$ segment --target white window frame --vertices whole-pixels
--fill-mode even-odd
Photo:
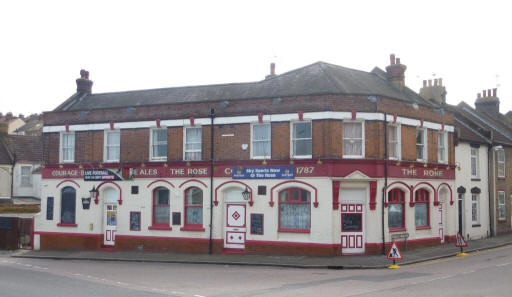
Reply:
[[[76,137],[74,132],[62,132],[60,133],[59,152],[59,162],[62,163],[74,163],[75,159],[75,153]],[[73,158],[69,160],[64,160],[64,155],[63,151],[64,149],[63,144],[63,140],[65,135],[73,135],[73,143],[72,152],[73,152],[72,156]]]
[[[427,162],[428,160],[428,130],[425,128],[418,127],[416,132],[418,133],[418,131],[423,131],[423,158],[421,159],[417,157],[417,161],[422,162]],[[417,153],[417,148],[418,144],[416,140],[417,140],[417,136],[416,134],[415,139],[416,146],[415,147]]]
[[[168,141],[166,141],[167,150],[166,151],[166,155],[162,157],[157,157],[153,156],[153,131],[158,130],[165,130],[167,134],[167,127],[162,126],[161,128],[150,128],[150,144],[149,142],[150,147],[149,151],[150,155],[150,161],[167,161],[167,157],[168,149],[169,149],[167,145]]]
[[[32,169],[33,171],[32,165],[21,165],[19,168],[20,172],[19,177],[20,175],[19,181],[19,185],[23,187],[28,187],[32,186]],[[28,177],[28,183],[23,183],[23,168],[26,168],[29,167],[27,179]]]
[[[471,204],[471,208],[472,210],[471,215],[472,221],[472,225],[479,225],[480,223],[480,199],[479,194],[472,194],[471,197],[472,197]],[[476,208],[476,220],[473,219],[473,208]]]
[[[388,124],[388,128],[391,127],[396,128],[397,131],[396,136],[397,137],[396,142],[396,148],[397,152],[396,153],[396,157],[389,157],[390,160],[401,160],[401,126],[400,124],[396,124],[392,123],[394,124]],[[389,155],[389,145],[390,143],[389,136],[390,134],[388,129],[388,157]]]
[[[313,133],[312,135],[313,124],[311,120],[305,120],[301,121],[291,121],[290,124],[290,157],[294,159],[305,159],[312,158],[313,144]],[[294,155],[294,140],[293,136],[294,128],[294,124],[299,124],[302,123],[310,123],[311,134],[311,138],[300,138],[303,139],[311,139],[311,154],[309,155]]]
[[[342,146],[343,158],[352,159],[360,159],[365,157],[365,121],[363,120],[344,120],[343,123],[342,131],[344,131],[344,125],[347,123],[360,123],[362,131],[361,136],[361,143],[362,141],[361,148],[361,155],[347,155],[345,154],[344,145],[344,141],[348,138],[345,138],[345,133],[343,133],[342,138]]]
[[[506,221],[506,198],[505,191],[498,191],[498,207],[497,211],[498,215],[498,220],[504,221],[505,219]],[[499,210],[503,207],[505,209],[503,218],[501,215],[501,211]],[[501,200],[503,200],[503,203],[501,203]]]
[[[505,163],[506,160],[505,153],[504,149],[498,149],[497,151],[496,149],[496,153],[497,171],[497,176],[500,178],[504,178],[506,174],[506,168]],[[503,173],[501,176],[500,173],[500,165],[503,166]],[[502,153],[503,155],[503,161],[500,161],[499,154]]]
[[[183,129],[183,160],[186,161],[198,161],[202,160],[202,126],[184,126]],[[187,139],[187,130],[190,129],[199,129],[201,132],[201,142],[200,140],[201,148],[198,150],[188,150],[186,149]],[[189,153],[196,153],[199,152],[201,157],[200,158],[199,160],[190,160],[186,158],[186,154]]]
[[[472,178],[476,179],[480,177],[479,172],[479,148],[473,147],[471,147],[470,150],[470,170],[471,178]],[[475,161],[475,174],[473,174],[473,158]]]
[[[437,147],[438,163],[445,164],[449,163],[448,162],[448,147],[447,142],[448,144],[448,133],[445,131],[438,131],[437,136],[438,137],[437,141],[438,146]],[[441,137],[443,138],[444,146],[444,152],[441,156],[441,152],[440,151],[441,147],[439,145],[439,137]],[[443,157],[443,159],[442,161],[440,157],[442,157]]]
[[[260,122],[256,123],[251,123],[250,132],[251,145],[250,146],[250,153],[251,159],[271,159],[272,143],[272,126],[270,122],[266,122],[258,123]],[[268,125],[270,128],[270,136],[268,140],[270,143],[270,150],[268,153],[263,156],[255,156],[254,153],[254,142],[253,133],[254,126],[260,126],[263,125]]]
[[[105,163],[111,163],[120,162],[120,157],[121,153],[120,149],[121,139],[121,132],[119,129],[113,130],[108,129],[110,130],[104,130],[104,145],[103,158]],[[119,133],[119,144],[117,145],[112,145],[111,147],[119,146],[119,155],[117,159],[108,159],[108,134],[111,133]]]

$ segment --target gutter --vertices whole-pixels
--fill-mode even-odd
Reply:
[[[212,254],[213,246],[212,232],[213,226],[213,190],[214,168],[214,127],[215,109],[211,107],[210,111],[209,116],[211,120],[210,131],[210,187],[210,208],[209,241],[209,254]]]
[[[384,150],[385,164],[384,171],[385,169],[384,176],[384,186],[382,190],[381,212],[381,216],[382,238],[382,254],[384,255],[386,254],[385,249],[385,228],[384,224],[385,220],[384,219],[385,211],[384,207],[386,199],[386,191],[388,184],[388,149],[387,126],[387,118],[386,113],[383,113],[384,119]]]

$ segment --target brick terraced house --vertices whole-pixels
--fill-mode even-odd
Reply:
[[[102,249],[229,253],[233,252],[296,255],[341,255],[378,253],[393,240],[407,243],[408,247],[441,244],[456,235],[454,135],[454,117],[406,87],[404,82],[406,66],[392,55],[385,72],[379,68],[366,72],[319,62],[277,76],[272,63],[270,75],[258,82],[182,87],[100,94],[91,93],[92,82],[84,70],[77,82],[77,92],[53,111],[44,113],[43,143],[44,153],[42,213],[35,218],[34,249]]]

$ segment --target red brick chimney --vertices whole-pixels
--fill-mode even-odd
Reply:
[[[83,69],[80,72],[80,78],[76,79],[77,88],[77,92],[91,94],[92,90],[93,81],[89,80],[89,72]]]
[[[265,77],[265,79],[271,78],[276,76],[275,71],[275,63],[271,63],[270,66],[270,74]]]
[[[395,54],[391,54],[390,57],[390,65],[386,67],[387,77],[388,80],[395,85],[398,89],[403,89],[405,85],[405,77],[404,73],[405,73],[407,67],[406,66],[401,64],[400,62],[400,58],[395,58]]]

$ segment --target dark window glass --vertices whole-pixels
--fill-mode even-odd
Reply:
[[[76,201],[76,192],[74,188],[70,187],[65,187],[61,192],[61,223],[73,224],[75,223]]]

